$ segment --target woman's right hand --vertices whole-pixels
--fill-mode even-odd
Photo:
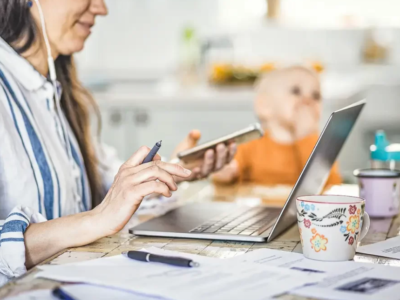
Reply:
[[[157,155],[151,163],[141,164],[144,159],[151,149],[143,146],[129,158],[129,160],[122,165],[117,174],[111,187],[102,203],[94,209],[92,211],[94,217],[97,221],[100,230],[99,235],[106,236],[119,232],[127,223],[138,208],[144,197],[154,193],[161,194],[166,197],[170,197],[173,191],[177,191],[177,185],[174,180],[173,176],[187,178],[192,172],[177,164],[173,164],[161,161],[161,158]]]

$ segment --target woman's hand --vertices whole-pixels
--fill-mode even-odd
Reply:
[[[229,164],[234,157],[236,152],[236,144],[232,144],[228,146],[222,144],[218,144],[215,151],[210,149],[205,153],[204,158],[198,161],[194,162],[190,164],[186,164],[182,162],[178,163],[183,166],[183,167],[192,171],[192,174],[188,177],[184,178],[177,176],[175,178],[175,182],[187,181],[191,181],[208,177],[212,173],[222,169],[226,164]],[[201,136],[201,133],[197,130],[192,130],[189,134],[176,148],[172,157],[174,159],[176,159],[178,153],[182,151],[190,149],[197,145],[197,143]]]
[[[177,190],[177,186],[174,177],[187,178],[191,175],[191,171],[184,168],[177,164],[162,162],[160,156],[156,156],[154,161],[140,165],[150,150],[148,147],[141,147],[138,151],[134,153],[130,159],[122,165],[110,189],[102,203],[92,211],[102,231],[101,235],[105,236],[113,234],[121,230],[127,223],[138,208],[145,196],[155,193],[164,195],[166,197],[171,197],[171,191]]]

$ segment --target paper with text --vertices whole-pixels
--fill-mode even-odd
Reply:
[[[366,263],[360,263],[352,261],[338,262],[325,262],[306,259],[302,254],[268,249],[261,249],[230,259],[239,262],[255,263],[261,265],[265,264],[297,270],[309,274],[318,273],[327,275],[318,284],[310,285],[295,290],[290,293],[302,296],[320,299],[330,299],[334,300],[338,299],[349,300],[374,300],[383,299],[388,300],[400,299],[400,268]]]
[[[383,241],[368,245],[362,246],[357,248],[357,252],[360,253],[373,255],[391,258],[398,259],[400,259],[400,236],[393,238]]]
[[[108,260],[107,264],[80,264],[43,267],[43,271],[35,276],[66,282],[81,282],[113,287],[153,296],[164,297],[177,300],[198,299],[218,300],[223,299],[250,299],[254,300],[269,299],[274,296],[282,294],[307,284],[314,283],[321,280],[320,274],[305,276],[302,272],[271,266],[249,263],[231,262],[227,264],[228,260],[219,260],[221,264],[203,264],[198,268],[181,268],[160,264],[134,261],[124,257],[115,258],[117,265],[110,265]],[[174,252],[179,256],[194,258],[189,254]],[[124,264],[119,263],[125,258]]]

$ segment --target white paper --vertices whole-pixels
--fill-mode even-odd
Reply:
[[[193,254],[185,253],[181,253],[174,251],[166,250],[155,247],[150,247],[141,249],[140,251],[144,251],[155,254],[169,256],[177,256],[182,257],[189,258],[197,262],[202,266],[220,265],[222,261],[221,259]],[[115,256],[95,259],[81,262],[76,262],[67,264],[63,264],[63,266],[71,266],[75,265],[82,266],[127,266],[127,257],[120,255]],[[44,270],[52,269],[55,265],[42,265],[37,268]]]
[[[383,241],[368,245],[362,246],[357,248],[357,252],[360,253],[369,254],[384,257],[392,258],[396,259],[400,259],[400,236],[393,238]]]
[[[66,285],[62,286],[62,290],[71,296],[76,300],[111,300],[109,299],[118,300],[152,300],[157,299],[146,296],[119,290],[102,287],[93,285],[83,284],[77,284],[73,285]],[[51,290],[37,290],[35,291],[28,292],[12,297],[7,298],[4,300],[60,300],[53,296]]]
[[[302,254],[268,249],[260,249],[231,259],[232,261],[241,262],[254,263],[262,265],[265,264],[302,271],[308,273],[318,273],[327,275],[318,284],[302,287],[291,292],[293,294],[320,299],[367,300],[383,300],[400,299],[400,268],[366,263],[360,263],[352,261],[338,262],[325,262],[306,259]]]
[[[43,271],[35,276],[66,282],[82,282],[113,287],[143,294],[168,298],[176,300],[199,299],[219,300],[224,299],[254,299],[268,299],[276,295],[282,294],[304,285],[321,281],[321,276],[317,274],[306,276],[302,272],[264,265],[259,265],[251,263],[231,262],[227,260],[219,260],[220,264],[201,262],[201,266],[197,268],[185,268],[175,267],[163,264],[140,262],[120,256],[114,259],[115,266],[109,258],[106,263],[97,260],[99,264],[78,263],[73,265],[46,266]],[[169,254],[173,253],[178,256],[193,258],[193,255],[168,251]],[[196,260],[202,259],[195,255]],[[122,259],[126,260],[123,264]]]
[[[395,267],[361,263],[354,263],[358,268],[341,274],[327,278],[317,285],[304,287],[292,292],[297,295],[321,299],[330,299],[335,300],[339,299],[346,300],[396,300],[400,299],[400,269]]]
[[[357,268],[356,263],[351,261],[345,262],[322,262],[305,258],[303,254],[269,249],[259,249],[230,259],[230,261],[249,263],[257,263],[255,264],[274,266],[295,270],[310,274],[324,274],[324,277],[342,273]]]

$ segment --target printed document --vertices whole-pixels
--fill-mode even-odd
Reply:
[[[357,248],[357,252],[360,253],[373,255],[391,258],[398,259],[400,259],[400,236],[393,238],[383,241],[368,245],[362,246]]]
[[[35,276],[66,282],[76,282],[96,284],[121,289],[151,296],[163,297],[176,300],[199,299],[219,300],[224,299],[250,299],[254,300],[269,299],[274,296],[286,293],[304,285],[320,281],[324,277],[317,273],[306,277],[303,272],[271,266],[240,262],[234,263],[228,260],[219,260],[220,264],[212,264],[202,263],[205,258],[200,256],[174,252],[176,256],[188,257],[200,262],[200,268],[184,268],[155,263],[140,262],[121,256],[112,259],[116,262],[114,266],[111,258],[105,262],[100,259],[96,262],[44,267],[42,272]]]

